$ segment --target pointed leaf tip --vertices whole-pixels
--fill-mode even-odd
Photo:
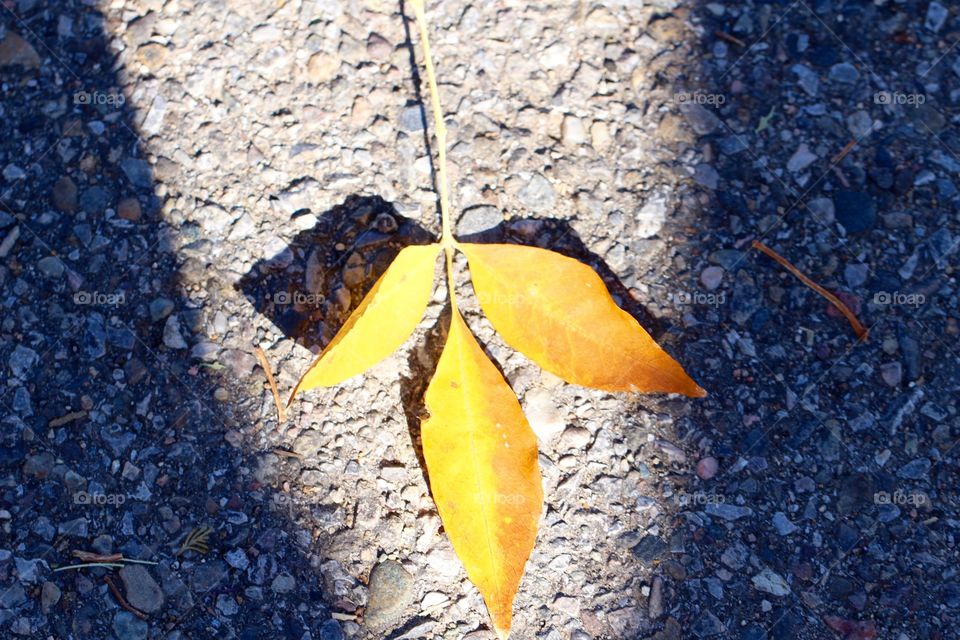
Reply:
[[[425,402],[429,415],[421,423],[421,438],[431,489],[446,532],[469,577],[482,595],[499,637],[506,638],[509,633],[514,599],[535,540],[543,503],[536,439],[512,390],[478,344],[458,312],[454,308],[449,332],[436,372],[427,389]]]
[[[291,395],[288,406],[298,392],[320,386],[332,386],[363,372],[387,357],[400,346],[413,331],[422,318],[432,293],[436,259],[439,252],[439,244],[415,245],[404,247],[334,337],[301,378]]]
[[[458,246],[467,258],[474,287],[482,309],[504,341],[545,369],[571,383],[611,391],[657,392],[678,393],[702,398],[707,393],[690,378],[679,364],[657,344],[632,316],[616,305],[599,276],[588,266],[576,260],[548,250],[520,245],[464,243]]]

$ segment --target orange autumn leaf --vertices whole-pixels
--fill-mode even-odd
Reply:
[[[517,245],[464,243],[457,246],[467,257],[475,290],[484,313],[507,344],[525,355],[546,370],[571,383],[611,391],[667,392],[702,398],[706,393],[684,371],[682,367],[660,347],[632,316],[616,305],[599,276],[588,266],[576,260],[545,249]]]
[[[514,599],[535,542],[543,500],[537,453],[537,441],[510,387],[480,347],[459,313],[452,257],[457,249],[466,255],[480,304],[506,342],[543,367],[572,383],[613,391],[675,392],[698,397],[706,394],[630,315],[618,307],[595,272],[583,263],[546,250],[514,245],[459,244],[452,232],[446,160],[446,128],[430,49],[424,0],[410,0],[419,28],[435,126],[438,156],[436,181],[442,228],[439,244],[404,249],[301,380],[294,391],[336,383],[364,371],[398,347],[419,323],[431,294],[436,253],[442,248],[446,260],[451,321],[448,337],[424,399],[428,416],[421,421],[422,449],[433,497],[449,538],[468,575],[484,599],[498,637],[509,637]]]
[[[512,606],[527,560],[533,548],[543,501],[536,439],[511,388],[477,343],[458,311],[454,307],[448,336],[435,374],[426,392],[425,401],[429,417],[422,421],[421,439],[433,496],[447,534],[470,579],[482,594],[499,637],[506,638],[511,625]]]
[[[347,320],[343,326],[301,378],[290,397],[291,402],[297,392],[320,386],[332,386],[363,372],[388,356],[400,346],[413,331],[422,318],[432,292],[438,244],[408,246],[402,250]]]

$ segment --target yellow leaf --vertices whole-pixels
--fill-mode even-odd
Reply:
[[[700,397],[706,394],[666,352],[662,350],[634,318],[616,305],[598,275],[586,265],[574,259],[540,248],[502,244],[465,244],[458,245],[467,257],[475,290],[483,311],[508,345],[521,352],[545,369],[571,383],[612,391],[671,392]]]
[[[471,580],[483,596],[498,634],[505,639],[510,629],[513,602],[527,560],[534,545],[543,499],[535,438],[511,389],[477,343],[458,312],[454,308],[448,338],[425,397],[429,417],[422,422],[421,437],[432,493],[446,531]]]
[[[310,389],[319,386],[332,386],[363,372],[394,352],[413,331],[422,318],[432,292],[438,244],[406,246],[397,256],[342,327],[299,381],[291,396],[291,401],[298,391]]]

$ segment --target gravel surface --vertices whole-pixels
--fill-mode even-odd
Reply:
[[[960,12],[949,2],[822,0],[613,0],[606,2],[430,2],[434,51],[447,115],[454,205],[461,235],[549,247],[594,265],[616,296],[711,394],[706,399],[613,395],[566,385],[503,346],[465,288],[466,318],[516,391],[540,440],[547,510],[516,604],[515,639],[955,639],[960,621],[958,351]],[[422,325],[401,350],[360,379],[304,395],[281,425],[253,349],[261,345],[286,392],[402,246],[426,242],[439,232],[429,137],[403,4],[376,1],[2,0],[0,14],[0,629],[3,638],[491,639],[486,613],[443,532],[421,466],[416,440],[422,396],[442,344],[445,293],[441,283]],[[749,244],[759,238],[846,302],[871,331],[865,343],[827,302]],[[76,549],[157,563],[56,572]],[[181,550],[189,533],[209,526],[206,550]]]

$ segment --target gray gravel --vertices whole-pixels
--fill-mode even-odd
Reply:
[[[958,260],[960,15],[950,3],[907,0],[787,2],[621,2],[429,3],[447,125],[457,230],[474,238],[547,246],[593,265],[614,293],[711,394],[704,400],[613,395],[565,385],[504,346],[464,287],[466,318],[519,396],[539,439],[547,507],[516,605],[516,638],[950,639],[960,616],[958,561]],[[15,0],[0,11],[0,636],[16,638],[429,638],[487,640],[491,635],[483,605],[443,533],[417,453],[422,395],[442,344],[444,292],[441,284],[420,327],[400,351],[360,379],[303,395],[281,425],[253,351],[264,348],[285,394],[403,245],[426,242],[439,232],[428,142],[403,19],[396,2],[305,0],[243,2]],[[749,244],[758,238],[850,304],[872,334],[859,344],[841,314]],[[117,570],[112,580],[146,619],[120,608],[100,568],[57,572],[77,549],[156,562]],[[179,550],[189,531],[210,526],[207,553]]]

